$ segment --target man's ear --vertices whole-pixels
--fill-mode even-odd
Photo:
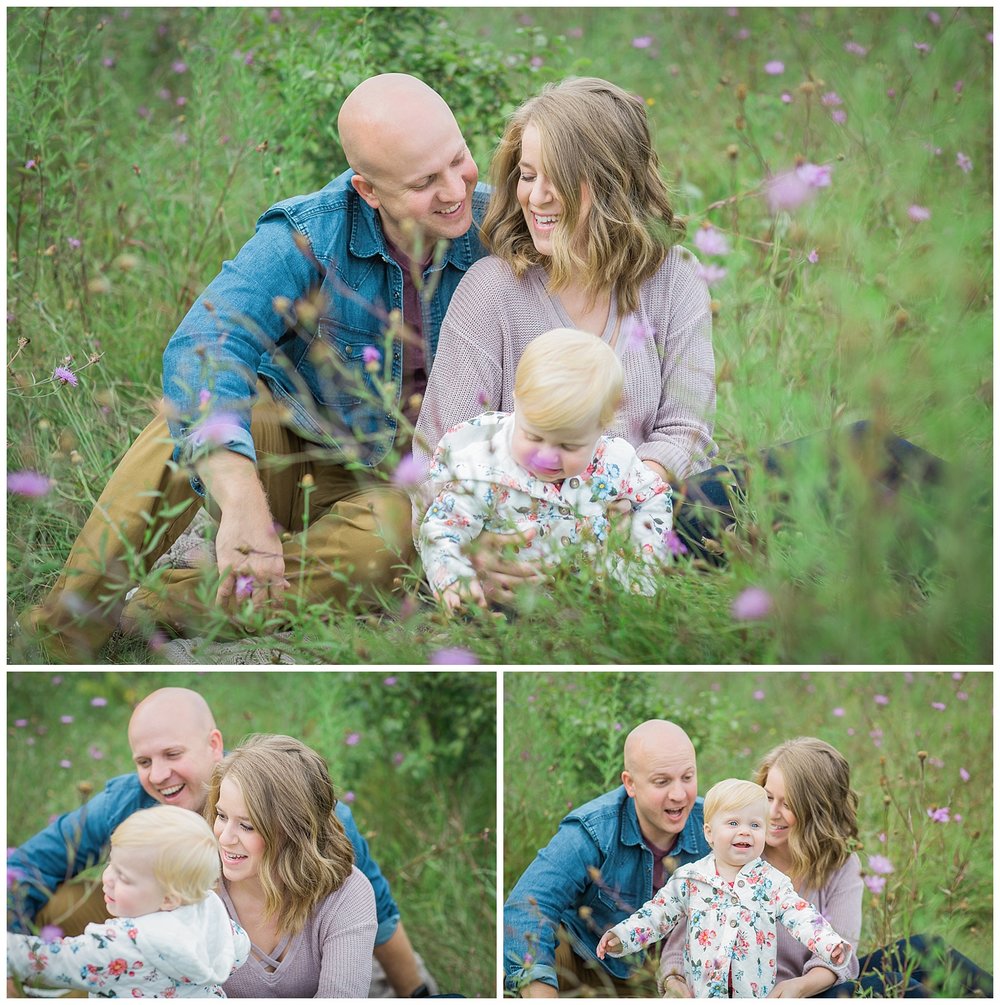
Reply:
[[[224,755],[224,747],[223,738],[221,732],[216,728],[211,731],[209,745],[213,753],[215,761],[220,761]]]
[[[351,183],[358,195],[373,209],[379,209],[380,201],[371,183],[361,175],[355,173],[351,179]]]
[[[626,789],[626,791],[629,796],[634,798],[635,794],[635,785],[631,775],[628,771],[623,770],[621,774],[621,779]]]

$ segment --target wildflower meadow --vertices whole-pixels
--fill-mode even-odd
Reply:
[[[314,673],[278,672],[204,673],[181,670],[170,672],[10,672],[7,676],[7,845],[18,846],[59,814],[75,808],[102,791],[106,780],[134,770],[126,733],[132,709],[141,698],[162,686],[190,687],[206,697],[229,750],[253,733],[283,733],[301,739],[327,760],[338,797],[349,803],[360,829],[389,884],[409,937],[443,991],[470,997],[493,997],[495,989],[496,791],[496,676],[489,671],[425,673]],[[442,935],[461,930],[461,941]]]
[[[851,785],[859,793],[859,852],[865,886],[860,955],[913,934],[937,935],[986,971],[993,972],[993,673],[975,672],[595,672],[508,671],[504,675],[504,850],[502,891],[505,896],[568,811],[620,785],[624,738],[635,725],[649,718],[668,718],[685,727],[696,748],[699,794],[726,777],[750,778],[760,758],[780,743],[798,736],[816,736],[835,746],[851,764]]]
[[[714,429],[721,461],[747,460],[750,488],[734,526],[705,543],[725,564],[693,559],[678,542],[654,598],[632,596],[587,574],[557,573],[545,589],[525,593],[511,616],[446,618],[418,592],[419,569],[399,568],[399,590],[374,617],[317,609],[297,615],[290,636],[274,637],[279,623],[257,613],[245,627],[299,663],[986,664],[992,663],[992,10],[988,8],[20,8],[7,11],[8,620],[12,622],[51,587],[84,520],[129,444],[159,408],[162,349],[194,298],[251,235],[258,215],[279,199],[318,189],[347,166],[335,133],[338,106],[359,80],[381,71],[409,71],[436,87],[453,108],[484,178],[506,115],[546,83],[572,75],[602,76],[630,90],[645,104],[664,175],[712,298],[718,403]],[[945,461],[942,485],[886,489],[875,461],[840,450],[835,432],[861,420],[904,437]],[[162,636],[114,637],[101,662],[143,664],[161,661]],[[764,470],[759,450],[816,434],[820,446],[780,477]],[[110,614],[149,571],[141,548],[116,573],[105,600]],[[9,639],[9,662],[37,662],[39,653],[17,632]],[[405,485],[408,460],[397,451],[388,456],[382,475]],[[382,395],[375,346],[367,392]]]

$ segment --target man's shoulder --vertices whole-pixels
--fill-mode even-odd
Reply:
[[[304,225],[311,221],[331,216],[336,216],[353,207],[358,198],[351,182],[354,171],[348,170],[333,179],[319,191],[288,197],[272,205],[261,215],[260,220],[279,215],[285,215],[293,224]]]
[[[577,820],[584,823],[608,819],[616,819],[620,813],[623,805],[628,798],[624,784],[591,800],[567,814],[563,821]]]

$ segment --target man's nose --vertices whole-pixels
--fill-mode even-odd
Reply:
[[[447,206],[462,201],[465,197],[467,185],[465,178],[461,170],[455,170],[450,173],[447,179],[448,184],[443,194],[442,200]]]
[[[170,766],[164,761],[159,761],[154,759],[151,764],[150,769],[150,778],[153,783],[166,780],[169,776],[171,772]]]

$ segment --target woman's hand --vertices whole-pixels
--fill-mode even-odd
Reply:
[[[810,997],[818,991],[824,989],[815,987],[815,982],[810,980],[808,973],[802,977],[779,981],[767,996],[769,998],[803,998]]]
[[[488,601],[509,605],[514,601],[517,588],[526,584],[541,584],[546,577],[534,563],[519,562],[514,558],[506,557],[503,552],[525,547],[533,540],[537,533],[536,527],[525,531],[517,534],[501,534],[485,532],[476,537],[475,550],[470,550],[469,558],[479,577],[481,589]]]
[[[679,974],[669,974],[664,982],[664,998],[693,998],[694,994],[684,977]]]

